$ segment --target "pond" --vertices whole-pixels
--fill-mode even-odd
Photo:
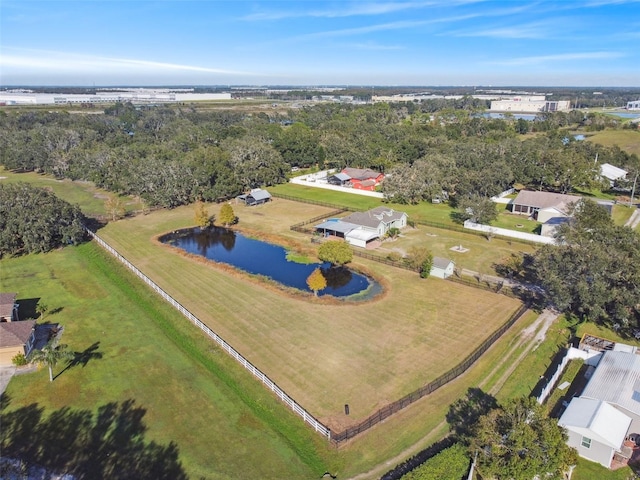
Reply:
[[[172,245],[192,254],[200,255],[208,259],[227,264],[249,273],[267,277],[283,285],[311,293],[306,282],[308,277],[316,268],[320,267],[328,287],[318,292],[318,296],[327,295],[343,298],[353,296],[359,300],[368,299],[380,292],[381,288],[378,283],[345,267],[332,267],[330,263],[318,263],[306,264],[287,261],[287,250],[283,247],[247,237],[232,230],[219,227],[214,227],[204,230],[193,228],[180,230],[164,235],[159,239],[162,243]]]

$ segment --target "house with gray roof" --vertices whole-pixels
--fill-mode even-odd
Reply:
[[[361,226],[363,229],[377,232],[381,238],[392,228],[396,228],[400,229],[406,227],[408,217],[406,213],[397,211],[386,207],[381,206],[364,212],[354,212],[340,220]]]
[[[406,226],[408,217],[406,213],[396,211],[386,207],[378,207],[365,212],[356,212],[340,219],[331,219],[314,226],[316,231],[325,237],[333,236],[344,239],[352,245],[364,248],[370,248],[378,245],[381,240],[391,228],[396,228],[400,229]]]
[[[35,330],[36,320],[25,320],[23,321],[0,322],[0,366],[8,366],[12,365],[12,360],[16,355],[22,353],[27,357],[33,348],[35,341]]]
[[[598,363],[580,397],[572,399],[558,423],[567,429],[569,436],[568,444],[576,448],[581,456],[597,462],[609,468],[614,455],[619,455],[623,458],[629,458],[630,452],[623,446],[626,438],[640,438],[640,357],[635,349],[616,345],[613,350],[604,351]]]
[[[579,455],[609,468],[616,453],[622,453],[624,443],[632,419],[605,401],[589,398],[580,397],[573,399],[564,412],[558,423],[567,430],[568,438],[567,445],[576,448]]]
[[[17,293],[0,293],[0,322],[10,322],[18,320],[18,305],[16,301]]]
[[[579,196],[548,192],[521,190],[516,197],[511,203],[512,209],[512,213],[530,216],[543,224],[551,218],[558,217],[568,217],[566,211],[570,204],[578,202],[583,198]]]

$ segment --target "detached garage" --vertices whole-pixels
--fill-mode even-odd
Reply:
[[[379,241],[379,235],[373,232],[358,228],[350,231],[345,235],[345,240],[351,245],[363,248],[372,248],[378,245],[375,241]]]

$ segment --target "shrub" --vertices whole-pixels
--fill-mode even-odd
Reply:
[[[393,251],[387,255],[387,259],[395,263],[399,263],[402,259],[402,255],[399,252]]]
[[[27,359],[23,353],[17,353],[12,359],[12,363],[16,366],[22,366],[27,365],[28,362]]]

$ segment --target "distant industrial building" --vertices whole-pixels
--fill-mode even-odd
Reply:
[[[141,88],[137,89],[125,89],[119,90],[111,89],[98,91],[94,94],[68,94],[36,93],[28,90],[14,91],[0,91],[0,103],[7,105],[33,105],[62,104],[107,104],[119,102],[138,104],[150,104],[180,102],[227,100],[231,100],[231,93],[196,93],[187,89],[181,89],[177,91],[166,89],[152,89]]]
[[[627,110],[640,110],[640,100],[636,100],[638,101],[631,101],[627,103]]]
[[[520,97],[514,97],[506,99],[495,100],[491,102],[490,110],[502,112],[527,113],[567,111],[570,110],[570,101],[567,100],[555,101],[546,100],[545,96],[522,96]]]

